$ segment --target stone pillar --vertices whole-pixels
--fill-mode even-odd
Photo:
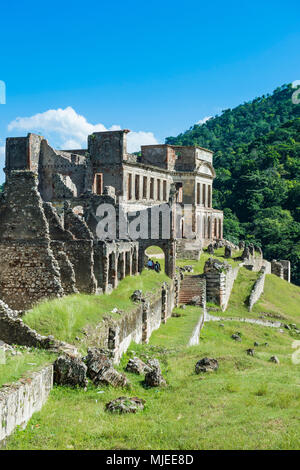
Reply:
[[[165,253],[165,271],[168,276],[173,279],[175,277],[176,273],[176,241],[174,240],[170,240],[167,249]]]
[[[118,284],[118,274],[117,270],[118,266],[118,260],[116,255],[114,252],[113,257],[113,264],[111,270],[112,268],[112,282],[113,288],[116,288]]]
[[[132,259],[132,274],[134,275],[138,274],[139,270],[139,265],[138,260],[139,262],[139,256],[138,249],[135,245],[133,248]]]
[[[271,265],[271,273],[274,274],[283,279],[284,277],[284,272],[282,264],[278,261],[276,260],[272,260]]]
[[[132,274],[132,261],[131,252],[129,251],[128,250],[125,254],[125,275],[131,276]]]
[[[107,293],[108,289],[109,275],[109,256],[106,254],[107,255],[103,256],[103,281],[102,285],[103,293]]]
[[[175,307],[177,307],[179,306],[179,302],[180,284],[180,277],[178,274],[175,278],[174,285],[174,303]]]
[[[148,341],[148,325],[149,307],[149,302],[144,299],[142,299],[142,342],[147,343]]]
[[[126,252],[123,252],[119,253],[119,264],[118,262],[119,268],[120,269],[119,276],[120,280],[124,279],[126,274],[125,254],[125,253]]]
[[[168,288],[166,283],[165,282],[162,286],[162,306],[161,319],[162,323],[166,323],[167,319],[168,307]]]
[[[228,245],[226,245],[225,248],[225,252],[224,254],[225,258],[231,258],[232,256],[232,248]]]

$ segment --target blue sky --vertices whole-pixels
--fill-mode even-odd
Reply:
[[[87,132],[120,126],[134,131],[130,144],[130,151],[143,143],[162,142],[166,136],[175,135],[207,116],[215,115],[222,110],[274,90],[279,85],[300,79],[299,45],[300,41],[300,2],[256,1],[216,1],[212,3],[200,0],[139,2],[129,0],[125,2],[81,1],[54,1],[47,3],[30,1],[2,2],[0,13],[0,80],[5,81],[7,89],[6,105],[0,104],[0,167],[4,166],[3,150],[6,136],[26,135],[29,130],[39,131],[59,148],[83,145]]]

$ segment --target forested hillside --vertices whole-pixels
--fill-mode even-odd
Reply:
[[[293,91],[289,84],[276,89],[272,95],[266,95],[232,109],[224,110],[220,116],[216,116],[202,125],[195,125],[186,132],[175,137],[167,137],[166,143],[180,145],[198,145],[209,148],[215,152],[214,161],[217,177],[214,183],[214,207],[225,211],[224,236],[235,243],[241,238],[262,245],[266,259],[289,259],[292,264],[292,272],[293,282],[300,284],[300,131],[300,105],[293,104],[291,98]]]

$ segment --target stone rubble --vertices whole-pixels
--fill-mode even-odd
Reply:
[[[148,362],[148,366],[150,367],[150,371],[146,373],[145,378],[145,384],[150,387],[153,387],[166,386],[166,382],[162,374],[159,362],[157,359],[150,359]]]
[[[106,410],[113,413],[121,413],[119,414],[128,413],[135,413],[140,410],[144,410],[145,400],[141,399],[137,397],[123,397],[123,396],[113,400],[106,404]]]
[[[54,383],[58,385],[75,387],[77,386],[86,388],[88,382],[87,379],[87,368],[83,361],[77,357],[76,357],[66,355],[58,357],[54,364]]]
[[[110,356],[110,352],[106,350],[94,348],[89,348],[87,356],[84,357],[83,360],[87,367],[87,375],[93,382],[96,386],[101,385],[110,385],[114,387],[129,387],[130,385],[125,375],[120,373],[114,369],[112,360]]]
[[[212,358],[204,357],[197,362],[195,366],[195,370],[196,374],[198,374],[204,372],[210,372],[218,370],[219,366],[218,362],[216,359]]]
[[[125,370],[139,375],[143,375],[147,373],[148,372],[150,372],[151,368],[145,363],[140,359],[138,357],[134,357],[130,359],[129,360]]]

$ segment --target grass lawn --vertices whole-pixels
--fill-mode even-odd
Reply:
[[[183,332],[183,325],[188,317],[196,319],[195,308],[184,311],[187,316],[170,319],[162,329],[154,332],[148,345],[132,345],[119,366],[122,371],[130,356],[136,354],[143,358],[151,356],[159,358],[168,387],[158,389],[147,389],[143,387],[143,377],[127,373],[133,388],[129,391],[107,387],[97,388],[90,386],[87,391],[57,387],[51,392],[49,400],[40,412],[34,414],[25,430],[15,432],[8,442],[7,449],[233,449],[300,449],[300,365],[291,363],[292,339],[286,329],[283,334],[271,328],[234,322],[226,323],[224,328],[214,323],[206,324],[202,333],[199,346],[186,347],[191,330]],[[105,403],[121,395],[137,396],[146,399],[145,410],[134,415],[110,415],[105,410]],[[193,372],[196,361],[205,356],[218,358],[220,368],[217,372],[197,375]],[[247,356],[245,350],[253,345],[254,340],[262,343],[268,342],[269,346],[258,346],[254,357]],[[242,332],[242,343],[232,341],[231,334],[236,331]],[[280,358],[280,365],[270,363],[269,359],[274,353]],[[182,340],[173,339],[178,335]]]
[[[76,294],[57,299],[40,303],[36,306],[23,317],[24,322],[41,334],[46,335],[52,334],[57,339],[78,345],[81,344],[75,338],[83,339],[83,334],[82,329],[88,325],[92,326],[100,323],[104,315],[110,315],[119,319],[119,314],[115,314],[111,313],[115,307],[125,312],[130,311],[133,305],[130,297],[134,290],[140,289],[145,293],[150,293],[161,287],[162,283],[170,279],[162,272],[158,273],[145,269],[140,276],[127,277],[119,283],[118,288],[114,290],[111,294],[99,295]]]
[[[255,282],[260,274],[257,272],[250,271],[243,267],[242,266],[239,270],[236,280],[235,280],[226,311],[222,312],[222,316],[237,317],[252,317],[248,309],[248,302],[250,294]]]
[[[43,350],[35,349],[34,348],[28,349],[18,346],[14,351],[22,354],[13,355],[8,350],[5,355],[5,364],[0,364],[0,389],[5,384],[15,382],[24,377],[28,376],[32,372],[41,369],[45,365],[54,361],[56,357],[56,355]],[[4,357],[1,353],[1,359]]]
[[[264,292],[259,300],[253,309],[253,313],[257,315],[263,312],[282,316],[287,322],[294,322],[300,326],[300,287],[281,279],[272,274],[270,275],[266,275],[264,290]]]
[[[186,275],[192,274],[193,275],[198,274],[202,274],[204,270],[204,266],[206,261],[211,257],[215,258],[221,261],[225,261],[233,266],[237,266],[241,261],[236,258],[241,256],[242,250],[233,251],[233,258],[228,259],[224,257],[225,248],[220,248],[215,251],[214,255],[209,254],[205,248],[203,252],[200,257],[200,260],[177,259],[176,263],[178,267],[182,267],[186,265],[191,265],[194,269],[194,273],[186,273]]]

